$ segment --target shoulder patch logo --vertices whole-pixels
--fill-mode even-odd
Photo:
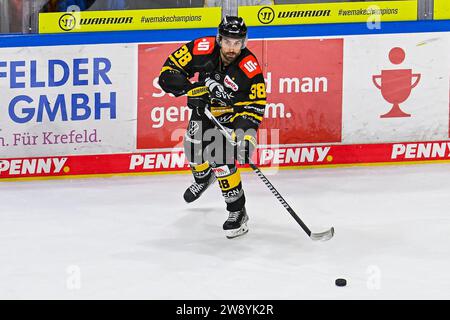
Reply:
[[[205,38],[201,38],[194,41],[194,45],[193,54],[196,55],[204,55],[212,53],[215,43],[215,38],[213,37],[207,37]]]
[[[248,78],[252,78],[256,75],[262,72],[258,62],[257,61],[252,55],[250,55],[246,57],[239,63],[239,66],[247,76]]]

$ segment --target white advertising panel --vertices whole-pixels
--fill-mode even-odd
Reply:
[[[2,111],[0,121],[0,157],[27,157],[53,155],[75,155],[129,152],[134,148],[136,121],[136,46],[132,44],[126,45],[108,45],[57,46],[49,47],[2,48],[0,59],[0,107]]]
[[[419,141],[442,140],[449,138],[449,111],[450,33],[418,34],[404,34],[367,36],[345,36],[344,47],[344,78],[342,143],[370,143],[404,141]]]

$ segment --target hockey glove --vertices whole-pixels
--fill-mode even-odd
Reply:
[[[204,83],[198,82],[194,84],[193,84],[192,88],[187,92],[188,100],[187,104],[189,108],[196,112],[200,116],[203,114],[205,109],[209,102],[209,92],[208,87],[205,86]]]
[[[215,102],[221,105],[222,106],[230,106],[234,103],[232,103],[232,98],[233,98],[232,94],[227,92],[224,87],[221,83],[217,81],[213,75],[210,76],[205,79],[205,84],[208,88],[210,93],[211,102]],[[216,77],[220,79],[220,75],[218,73],[219,77]]]
[[[170,93],[177,97],[185,94],[190,89],[192,85],[188,78],[184,75],[178,70],[168,67],[168,69],[162,72],[159,77],[159,85],[165,92]]]
[[[238,141],[237,146],[237,161],[241,164],[249,164],[253,153],[257,145],[256,140],[253,136],[249,135],[246,135],[242,140]]]

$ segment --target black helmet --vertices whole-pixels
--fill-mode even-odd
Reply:
[[[247,27],[244,21],[241,17],[233,16],[225,16],[219,25],[217,38],[219,45],[221,41],[221,37],[228,37],[232,38],[243,39],[243,48],[245,47],[247,39]]]

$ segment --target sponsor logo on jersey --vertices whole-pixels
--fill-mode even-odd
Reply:
[[[226,76],[224,79],[224,83],[225,87],[229,88],[236,92],[239,88],[237,84],[227,75]]]
[[[194,41],[194,45],[193,54],[196,55],[206,55],[212,53],[214,48],[215,42],[215,38],[213,37],[208,37],[204,38],[201,38]]]
[[[247,77],[251,79],[252,78],[258,74],[261,73],[261,69],[255,57],[251,55],[250,55],[246,57],[239,63],[239,66],[243,72],[247,75]]]

